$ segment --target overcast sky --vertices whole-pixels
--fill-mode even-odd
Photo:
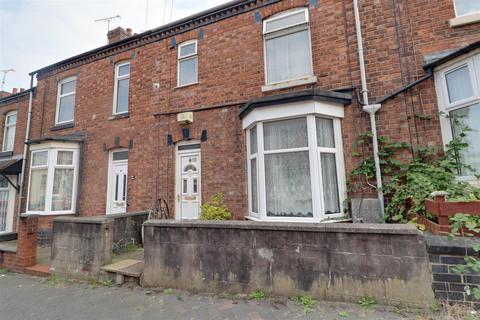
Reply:
[[[114,19],[111,23],[110,29],[120,26],[132,28],[134,33],[138,33],[227,2],[230,0],[148,0],[148,23],[146,27],[147,0],[0,0],[0,70],[15,69],[15,71],[7,74],[4,90],[9,91],[13,88],[29,88],[29,78],[28,73],[61,60],[106,44],[107,40],[106,36],[107,26],[106,22],[94,22],[94,20],[111,16],[120,15],[122,19]],[[0,73],[0,84],[4,74]]]

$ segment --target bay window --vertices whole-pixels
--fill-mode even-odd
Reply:
[[[75,144],[61,145],[55,146],[51,144],[32,146],[30,173],[30,177],[27,212],[31,213],[48,214],[62,214],[75,213],[76,188],[78,176],[78,165],[79,149]]]
[[[460,134],[465,133],[464,140],[469,146],[460,153],[462,163],[470,166],[480,171],[480,59],[480,54],[476,53],[440,67],[435,74],[436,89],[440,110],[443,116],[440,118],[443,139],[445,144],[449,143],[452,139],[459,136]],[[459,178],[466,180],[475,180],[474,173],[465,168],[460,167],[458,172]],[[464,128],[470,129],[464,133]]]
[[[313,76],[311,47],[308,8],[301,8],[283,12],[264,21],[263,27],[265,58],[266,84],[270,85],[283,82],[308,78]]]
[[[247,128],[247,158],[249,203],[249,216],[254,219],[299,221],[319,221],[343,216],[343,201],[345,197],[345,183],[340,118],[324,115],[307,114],[286,118],[261,121],[256,121]]]

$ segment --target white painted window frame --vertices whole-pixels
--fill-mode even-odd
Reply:
[[[5,117],[4,134],[2,147],[2,151],[4,152],[13,151],[14,149],[16,130],[16,125],[18,120],[17,111],[12,111],[7,113]],[[6,139],[7,135],[6,134],[8,129],[12,128],[13,127],[14,128],[13,133],[12,149],[9,149],[7,147]],[[15,123],[11,123],[11,124],[8,123],[8,119],[14,115],[17,116]]]
[[[126,79],[130,79],[131,71],[131,61],[124,61],[117,63],[115,66],[115,77],[114,88],[113,103],[113,107],[112,114],[114,115],[118,115],[125,114],[129,113],[129,108],[130,106],[128,101],[128,107],[126,111],[121,112],[117,112],[118,104],[117,95],[118,97],[118,81]],[[126,65],[129,65],[130,67],[129,73],[126,75],[119,76],[119,68]],[[129,100],[130,84],[130,80],[129,82],[129,87],[128,98]]]
[[[476,104],[476,103],[480,103],[480,50],[475,50],[475,51],[448,62],[436,68],[435,73],[435,85],[440,113],[440,121],[442,137],[444,148],[453,138],[451,123],[450,119],[448,116],[449,112]],[[449,99],[446,78],[446,74],[467,65],[468,67],[473,93],[472,97],[467,98],[451,103]],[[468,181],[478,181],[474,176],[459,176],[457,180]]]
[[[312,46],[310,25],[308,8],[297,8],[277,14],[263,21],[263,37],[264,49],[263,47],[264,55],[264,68],[265,86],[273,86],[285,83],[298,81],[306,79],[308,83],[315,82],[316,80],[313,75],[313,61]],[[303,76],[279,81],[272,82],[268,80],[267,59],[267,49],[266,43],[268,40],[302,31],[308,30],[308,34],[309,44],[308,42],[310,57],[310,73]],[[274,21],[297,13],[304,10],[305,16],[305,22],[289,25],[266,32],[266,24],[269,22]],[[302,26],[303,25],[306,27],[298,30],[297,27]]]
[[[480,13],[480,11],[476,11],[465,13],[467,14],[460,15],[458,14],[457,7],[457,0],[453,0],[454,7],[455,11],[455,16],[458,17],[463,17],[471,15],[478,14]]]
[[[178,45],[177,74],[177,87],[184,87],[196,84],[198,83],[199,74],[198,73],[199,66],[198,53],[198,40],[195,39],[193,40],[186,41]],[[180,67],[182,62],[190,60],[194,60],[192,59],[197,59],[196,70],[195,69],[196,75],[196,80],[190,83],[181,84],[180,81]],[[181,56],[181,48],[192,44],[195,44],[195,52],[191,54]]]
[[[341,122],[344,107],[328,103],[322,104],[311,102],[297,105],[299,112],[295,111],[295,103],[270,108],[270,110],[279,109],[271,114],[271,118],[265,117],[269,110],[258,115],[251,115],[250,119],[244,119],[244,127],[246,131],[247,154],[248,210],[249,214],[248,218],[252,220],[296,222],[319,222],[340,219],[344,217],[344,201],[347,196],[346,182],[342,135]],[[304,218],[292,217],[268,217],[266,211],[265,158],[265,154],[294,152],[297,151],[309,151],[310,170],[313,216]],[[297,118],[307,118],[308,147],[268,151],[264,151],[263,123]],[[324,214],[324,204],[320,157],[320,153],[332,153],[336,154],[337,177],[340,209],[340,213]],[[328,148],[318,147],[317,141],[316,122],[316,117],[333,119],[335,148]],[[251,166],[250,161],[253,157],[257,159],[257,187],[258,213],[252,212],[251,193]],[[250,155],[250,129],[257,126],[257,154]],[[312,108],[311,103],[317,104]],[[317,112],[307,112],[313,110]]]
[[[74,143],[47,143],[45,144],[36,145],[31,147],[31,164],[29,172],[29,180],[27,200],[26,211],[27,214],[49,215],[59,215],[76,214],[76,206],[79,169],[79,145]],[[55,169],[57,168],[73,168],[74,170],[73,186],[72,191],[72,205],[70,210],[66,210],[52,211],[52,206],[53,188]],[[37,211],[29,210],[29,205],[32,171],[37,169],[47,169],[47,179],[45,201],[45,211]],[[68,151],[73,152],[73,161],[72,165],[57,165],[57,156],[59,151]],[[33,166],[33,154],[47,150],[47,165]]]
[[[76,87],[77,83],[75,83],[75,87],[74,91],[69,93],[63,94],[61,94],[61,86],[66,83],[73,81],[77,82],[77,78],[76,76],[72,76],[64,79],[59,82],[57,88],[57,103],[56,108],[55,125],[60,125],[64,124],[73,123],[74,121],[75,116],[76,100]],[[60,122],[58,121],[60,104],[61,98],[65,97],[75,95],[75,101],[73,107],[73,116],[71,120],[68,120]]]

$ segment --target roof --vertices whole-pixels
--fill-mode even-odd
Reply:
[[[280,2],[282,0],[236,0],[201,12],[173,22],[160,27],[143,32],[121,40],[83,53],[31,72],[30,75],[42,76],[42,75],[60,68],[70,68],[94,61],[128,50],[167,38],[199,28],[243,13],[258,9],[271,4]]]
[[[51,141],[64,142],[84,142],[85,140],[85,134],[81,132],[76,133],[62,136],[53,136],[36,139],[29,140],[26,144],[37,144]]]
[[[446,54],[439,58],[435,60],[424,65],[423,67],[425,70],[430,69],[432,69],[449,61],[453,59],[469,52],[478,48],[480,48],[480,40],[475,42],[461,48],[451,51],[447,52]]]
[[[22,169],[22,164],[23,160],[21,159],[10,159],[8,160],[0,160],[0,175],[16,175],[20,173]]]
[[[30,91],[35,91],[36,87],[32,87],[34,88],[26,90],[16,93],[17,94],[12,94],[0,99],[0,104],[2,104],[10,101],[13,100],[24,97],[29,95]]]
[[[240,118],[244,117],[255,108],[272,105],[281,104],[300,101],[310,100],[321,101],[328,101],[337,103],[342,104],[351,104],[352,97],[350,93],[332,91],[317,89],[310,89],[301,91],[283,94],[272,96],[268,96],[255,99],[249,102],[241,109],[239,114]]]

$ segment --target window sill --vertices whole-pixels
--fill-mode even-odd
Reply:
[[[108,120],[111,121],[109,120],[114,120],[128,118],[130,117],[129,112],[126,113],[116,114],[109,117]]]
[[[183,85],[177,86],[173,88],[174,90],[179,89],[186,88],[192,86],[198,85],[199,83],[198,81],[196,82]]]
[[[74,123],[72,122],[69,123],[61,124],[56,125],[49,130],[52,131],[56,131],[65,129],[72,128],[74,127]]]
[[[332,217],[328,217],[322,220],[315,219],[311,218],[301,218],[297,219],[293,218],[280,219],[282,218],[274,219],[273,218],[265,219],[259,218],[251,216],[246,216],[245,219],[248,220],[262,222],[273,222],[278,223],[276,222],[297,223],[333,223],[348,222],[352,221],[352,219],[341,216]]]
[[[458,17],[449,20],[449,25],[451,28],[458,27],[466,25],[475,23],[480,22],[480,13],[475,13],[467,15]]]
[[[25,212],[27,213],[23,213],[20,215],[24,217],[31,216],[58,216],[71,215],[75,215],[78,213],[71,213],[73,212],[67,213],[47,212]]]
[[[317,82],[317,77],[315,76],[309,76],[304,78],[293,80],[289,80],[273,84],[265,85],[264,84],[261,88],[262,92],[266,92],[287,88],[299,86],[301,85],[312,84]]]
[[[9,157],[11,157],[13,155],[13,151],[2,151],[4,152],[0,152],[0,158]]]

